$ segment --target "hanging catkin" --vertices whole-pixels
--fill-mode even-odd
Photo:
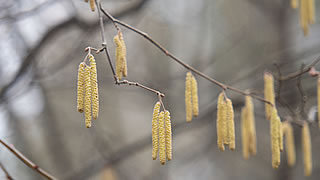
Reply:
[[[291,124],[287,122],[283,122],[281,127],[285,137],[285,142],[287,158],[288,165],[292,167],[293,165],[294,167],[296,159],[295,146],[293,130]]]
[[[318,106],[318,123],[320,129],[320,76],[318,76],[317,87],[317,92]]]
[[[116,74],[118,79],[121,80],[123,75],[123,62],[124,64],[122,57],[123,59],[124,54],[123,49],[123,45],[121,40],[119,36],[119,34],[117,34],[114,38],[114,43],[115,43],[117,47],[116,48]]]
[[[91,71],[91,77],[92,95],[92,115],[93,119],[97,119],[99,112],[99,101],[98,88],[97,75],[97,71],[96,62],[93,56],[91,55],[89,56]]]
[[[192,108],[193,116],[196,117],[198,116],[199,112],[198,96],[198,92],[197,81],[193,75],[192,76],[192,83],[191,81],[192,87]]]
[[[231,151],[235,150],[235,139],[234,122],[234,112],[232,102],[230,99],[227,99],[226,101],[227,107],[226,105],[227,109],[227,125],[228,135],[228,139],[227,139],[229,143],[228,142],[229,146],[229,149],[233,150]]]
[[[84,76],[85,67],[84,63],[80,63],[79,66],[78,70],[78,74],[77,91],[77,109],[81,114],[84,110],[84,85],[85,81]]]
[[[243,107],[241,110],[241,132],[242,138],[241,136],[242,140],[242,150],[244,159],[249,159],[249,139],[247,127],[248,127],[247,114],[246,107]]]
[[[300,20],[301,26],[303,30],[305,36],[308,35],[309,31],[308,24],[308,2],[306,2],[310,0],[301,0],[300,3]]]
[[[314,0],[307,0],[308,17],[308,23],[310,24],[314,24],[315,22],[315,13]]]
[[[187,72],[186,76],[185,85],[185,98],[186,114],[186,122],[191,122],[192,118],[192,76],[191,72]]]
[[[226,110],[225,105],[224,94],[222,91],[219,95],[217,103],[217,118],[216,122],[217,134],[217,142],[218,148],[222,151],[224,151],[225,150],[224,143],[224,124],[226,116]]]
[[[279,144],[280,152],[282,152],[284,147],[283,144],[283,137],[282,124],[279,116],[278,118],[278,122],[279,126],[278,124],[279,128]]]
[[[270,128],[271,141],[272,159],[272,167],[274,168],[278,168],[280,164],[280,140],[279,121],[277,112],[276,108],[273,108],[272,115],[271,113]]]
[[[292,8],[296,9],[299,5],[298,0],[291,0],[290,4]]]
[[[90,0],[90,7],[92,11],[95,11],[95,0]]]
[[[159,115],[159,156],[160,162],[163,166],[165,164],[166,158],[166,149],[165,145],[166,141],[165,137],[166,139],[165,130],[164,117],[164,113],[162,110]]]
[[[90,128],[91,126],[91,118],[92,120],[91,111],[91,81],[91,77],[90,73],[91,69],[88,65],[85,69],[85,123],[87,128]]]
[[[159,130],[158,121],[160,109],[160,102],[157,102],[154,107],[153,111],[152,124],[152,157],[154,161],[155,159],[156,161],[159,148],[159,143],[158,128]]]
[[[274,85],[273,78],[272,74],[271,73],[265,72],[264,75],[264,95],[266,100],[270,102],[274,105],[275,105]],[[265,103],[266,118],[269,120],[272,112],[272,105]]]
[[[120,56],[122,63],[122,68],[121,66],[122,72],[123,77],[127,77],[127,57],[126,59],[127,52],[125,43],[122,32],[119,32],[119,37],[121,45],[122,50],[121,51],[121,58]]]
[[[165,113],[165,123],[166,139],[166,154],[168,161],[172,160],[172,138],[171,121],[170,112],[166,110]]]
[[[249,151],[251,155],[256,155],[257,150],[256,145],[256,131],[255,124],[254,111],[254,107],[251,96],[246,96],[245,99],[246,109],[247,113],[246,117],[248,122],[247,123],[248,133]]]
[[[302,143],[303,147],[304,165],[304,172],[305,176],[310,176],[312,173],[312,155],[311,140],[309,128],[308,123],[305,122],[302,129]]]

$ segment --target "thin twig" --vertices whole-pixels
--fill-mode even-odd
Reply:
[[[102,13],[107,17],[114,23],[112,24],[119,24],[128,29],[140,35],[146,39],[163,52],[164,54],[172,59],[187,69],[191,71],[205,79],[215,84],[224,90],[230,90],[239,94],[246,95],[244,96],[248,95],[258,100],[272,105],[272,103],[259,96],[249,93],[246,92],[231,86],[229,86],[218,81],[212,78],[198,70],[188,64],[185,63],[171,53],[161,45],[150,37],[148,34],[125,23],[115,18],[110,14],[102,8],[101,3],[99,6]]]
[[[6,176],[7,180],[13,180],[13,179],[5,168],[1,162],[0,163],[0,168],[2,169]]]
[[[152,92],[156,94],[162,96],[160,97],[164,97],[166,96],[162,93],[156,90],[143,85],[137,82],[131,82],[127,80],[121,80],[123,81],[118,81],[117,84],[120,85],[124,84],[136,86]]]
[[[35,171],[37,172],[46,178],[50,180],[56,180],[58,179],[54,177],[44,170],[30,160],[26,157],[14,147],[11,145],[9,145],[6,143],[1,139],[0,138],[0,143],[4,146],[10,151],[18,158],[24,163]]]

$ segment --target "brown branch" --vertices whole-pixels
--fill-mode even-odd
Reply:
[[[13,146],[6,143],[1,139],[0,138],[0,143],[4,146],[10,151],[25,164],[46,178],[50,180],[56,180],[58,179],[54,177],[44,170],[30,160],[26,157],[14,147]]]
[[[106,54],[108,63],[109,63],[113,76],[115,84],[120,85],[124,84],[129,85],[133,85],[149,91],[161,96],[162,97],[166,96],[165,95],[159,91],[141,84],[142,83],[134,82],[133,82],[126,80],[121,81],[117,78],[111,58],[108,48],[107,43],[105,38],[105,34],[103,18],[101,14],[101,5],[99,1],[99,4],[97,0],[95,0],[97,6],[98,16],[99,16],[101,33],[102,45],[103,48],[97,51],[98,54],[101,50],[104,50]],[[118,32],[120,30],[118,26],[116,25],[114,21],[112,21]]]
[[[309,72],[319,61],[320,63],[320,57],[317,58],[317,59],[312,62],[312,63],[302,70],[299,69],[298,71],[291,73],[285,76],[282,76],[278,77],[279,82],[280,81],[284,81],[292,79],[300,76],[304,74],[305,73]]]
[[[259,96],[241,90],[231,86],[229,86],[212,78],[198,70],[188,64],[185,63],[181,60],[175,56],[161,45],[150,37],[148,34],[125,23],[115,18],[110,14],[102,8],[101,4],[99,4],[99,10],[115,24],[119,24],[128,29],[140,35],[146,39],[159,49],[167,56],[181,65],[187,69],[218,86],[224,90],[230,90],[239,94],[246,95],[244,96],[248,95],[258,100],[272,105],[272,103]]]
[[[2,169],[6,176],[7,180],[13,180],[13,179],[5,168],[1,162],[0,163],[0,168]]]

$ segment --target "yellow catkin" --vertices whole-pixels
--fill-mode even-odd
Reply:
[[[165,130],[164,117],[164,113],[162,110],[159,115],[159,156],[160,162],[163,166],[165,164],[166,158],[166,151],[165,142],[166,144],[165,137]]]
[[[318,106],[318,123],[320,129],[320,76],[318,76],[317,87],[317,92]]]
[[[186,74],[185,87],[185,98],[186,114],[186,122],[191,122],[192,120],[192,76],[191,72],[189,72]]]
[[[193,116],[196,117],[199,115],[199,107],[198,100],[199,102],[198,97],[198,92],[197,81],[193,75],[192,76],[192,84],[191,82],[192,86],[192,108]]]
[[[223,111],[221,116],[222,122],[221,120],[222,124],[221,126],[222,130],[223,138],[223,142],[225,145],[229,145],[228,136],[228,131],[227,116],[227,104],[225,99],[224,102],[222,104],[223,107],[222,110]]]
[[[157,159],[157,156],[159,148],[159,138],[158,133],[159,129],[158,125],[158,121],[160,109],[160,102],[157,102],[154,107],[153,111],[152,124],[152,159],[155,160]]]
[[[265,99],[273,104],[275,104],[274,86],[274,82],[272,74],[265,72],[264,75],[264,93]],[[266,117],[269,121],[272,111],[272,106],[270,104],[266,103],[265,104]]]
[[[234,112],[232,103],[233,102],[229,99],[226,100],[227,108],[227,125],[228,135],[228,139],[227,139],[229,142],[229,149],[233,151],[234,149],[235,151],[235,139],[234,122]]]
[[[299,5],[298,0],[291,0],[290,4],[293,9],[294,7],[294,9],[298,8]]]
[[[307,0],[308,12],[307,11],[308,15],[308,23],[310,24],[314,24],[315,22],[315,13],[314,0]]]
[[[92,11],[95,11],[95,0],[90,0],[90,7]]]
[[[92,120],[91,111],[91,81],[91,77],[90,73],[91,69],[88,65],[85,69],[85,124],[87,128],[90,128],[91,126],[91,118]]]
[[[272,159],[272,167],[274,168],[278,168],[280,164],[280,157],[279,136],[280,134],[279,129],[278,116],[276,108],[273,108],[273,109],[270,122],[270,129],[271,141]]]
[[[166,139],[166,154],[168,161],[172,160],[172,138],[171,121],[170,112],[166,110],[165,113],[165,123]]]
[[[282,124],[280,119],[278,116],[277,123],[278,121],[279,135],[279,144],[280,152],[282,152],[284,147],[283,144],[283,137]]]
[[[251,96],[246,96],[245,99],[246,108],[247,112],[247,126],[248,130],[247,130],[249,142],[249,151],[251,155],[256,155],[257,150],[256,139],[256,131],[255,124],[254,111],[254,107]]]
[[[123,79],[122,78],[123,73],[122,71],[123,69],[122,70],[123,65],[122,64],[123,62],[121,58],[122,58],[122,52],[123,54],[122,50],[123,50],[121,41],[118,34],[114,37],[114,42],[116,45],[116,75],[119,80]]]
[[[127,60],[126,56],[127,52],[125,43],[122,32],[119,32],[119,37],[121,45],[122,50],[121,51],[120,58],[122,62],[121,65],[122,65],[121,69],[123,77],[127,77]]]
[[[244,159],[249,159],[250,154],[249,153],[249,141],[247,127],[248,127],[247,118],[247,114],[246,107],[243,107],[241,110],[241,127],[242,149]]]
[[[225,114],[225,105],[224,94],[222,91],[219,95],[217,103],[217,118],[216,122],[217,134],[217,142],[218,148],[222,151],[226,150],[225,149],[223,140],[224,138],[224,126],[223,126]]]
[[[287,161],[289,166],[291,166],[291,167],[295,165],[296,158],[295,145],[294,138],[293,129],[290,123],[286,122],[285,122],[283,123],[282,124],[282,130],[284,134],[285,137],[286,147]]]
[[[303,30],[305,36],[307,36],[309,32],[308,21],[308,3],[307,1],[309,0],[301,0],[300,3],[300,20],[301,26]]]
[[[92,117],[93,119],[97,119],[98,118],[99,110],[99,101],[98,88],[97,75],[97,71],[96,62],[93,56],[91,55],[90,55],[89,59],[90,61],[91,73],[91,77],[92,95]]]
[[[81,114],[84,110],[84,85],[85,81],[84,76],[84,71],[85,67],[84,63],[80,63],[79,66],[78,70],[78,74],[77,91],[77,109]]]
[[[302,130],[302,143],[303,147],[304,165],[304,172],[305,176],[311,176],[312,172],[312,153],[311,140],[309,128],[308,123],[304,123]]]

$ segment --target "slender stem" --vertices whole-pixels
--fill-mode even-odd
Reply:
[[[18,158],[24,163],[35,171],[37,172],[46,178],[50,180],[56,180],[58,179],[54,177],[44,170],[30,160],[26,157],[20,152],[12,145],[9,145],[6,143],[1,139],[0,138],[0,143],[4,146],[10,151]]]
[[[103,14],[107,17],[115,24],[119,24],[128,29],[142,36],[154,45],[164,53],[164,54],[172,59],[187,69],[191,71],[205,79],[215,84],[224,90],[230,90],[239,94],[246,95],[248,95],[258,100],[272,105],[272,103],[259,96],[248,93],[236,88],[222,83],[212,78],[198,70],[188,64],[185,63],[171,53],[161,45],[150,37],[148,34],[125,23],[113,17],[113,16],[103,9],[101,5],[100,4],[100,9]]]
[[[0,163],[0,168],[2,169],[6,176],[7,180],[13,180],[13,179],[5,168],[1,162]]]

